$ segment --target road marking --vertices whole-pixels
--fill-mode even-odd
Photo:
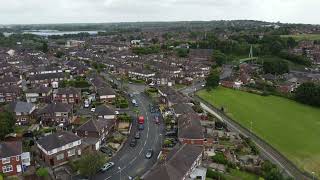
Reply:
[[[139,153],[140,156],[143,150],[143,148],[142,148]]]
[[[105,179],[106,180],[107,180],[111,178],[113,176],[110,176]]]
[[[130,164],[131,164],[138,158],[136,157],[132,159],[129,163]]]

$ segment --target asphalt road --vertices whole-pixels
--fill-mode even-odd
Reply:
[[[133,124],[129,138],[121,149],[110,161],[114,162],[115,166],[111,169],[103,173],[99,173],[92,179],[103,180],[120,180],[129,179],[129,176],[134,177],[143,175],[147,171],[157,162],[157,157],[159,154],[161,149],[163,125],[158,125],[153,122],[155,114],[151,114],[149,110],[149,104],[151,104],[151,100],[143,93],[144,88],[140,85],[128,84],[128,92],[134,94],[134,98],[140,106],[138,108],[141,116],[142,114],[145,118],[145,127],[143,131],[141,131],[141,136],[137,143],[136,147],[130,147],[130,142],[134,135],[137,130],[137,124],[135,121]],[[152,148],[155,151],[151,159],[144,158],[148,149]]]

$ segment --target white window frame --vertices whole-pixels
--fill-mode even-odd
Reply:
[[[6,173],[14,171],[13,170],[13,166],[11,165],[6,165],[8,166],[3,166],[2,169],[3,173]]]
[[[10,163],[10,157],[6,157],[8,158],[2,158],[2,164],[6,164]]]
[[[62,154],[58,154],[56,157],[57,160],[59,161],[64,159],[65,157],[64,158],[64,153],[60,153]]]
[[[76,153],[75,149],[72,149],[67,152],[68,156],[69,157],[74,156]]]

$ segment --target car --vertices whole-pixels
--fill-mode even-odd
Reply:
[[[133,84],[133,82],[131,81],[129,81],[129,84]]]
[[[91,108],[91,112],[95,112],[95,108]]]
[[[177,136],[177,132],[175,131],[168,131],[165,133],[165,137],[166,136],[172,137]]]
[[[114,166],[114,162],[109,162],[104,165],[103,166],[100,170],[103,172],[107,171],[108,170]]]
[[[115,114],[118,115],[120,114],[119,111],[115,111]]]
[[[138,130],[135,134],[135,139],[140,139],[140,132]]]
[[[158,124],[159,126],[160,122],[158,115],[157,117],[156,115],[154,120],[155,124]]]
[[[203,84],[200,86],[205,87],[205,84]]]
[[[100,150],[102,153],[106,154],[110,157],[112,157],[113,153],[112,152],[109,148],[105,147],[101,147]]]
[[[138,126],[138,130],[144,130],[144,124],[139,124]]]
[[[137,140],[136,139],[132,139],[130,143],[130,147],[135,147],[137,144]]]
[[[129,97],[132,98],[135,96],[133,94],[129,94]]]
[[[153,153],[153,149],[148,149],[146,155],[144,156],[148,159],[150,159],[152,157]]]

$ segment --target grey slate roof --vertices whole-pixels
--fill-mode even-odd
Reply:
[[[90,120],[85,123],[78,128],[77,127],[77,132],[78,130],[82,131],[95,132],[100,132],[103,128],[107,127],[109,123],[108,122],[108,121],[103,119],[93,120],[94,119]]]
[[[0,142],[0,159],[3,158],[14,156],[21,155],[22,153],[22,142],[18,141],[14,141],[16,142]]]
[[[108,107],[104,105],[99,105],[101,106],[97,106],[94,113],[99,116],[110,115],[115,115],[115,111]]]
[[[108,86],[104,86],[106,87],[99,88],[97,91],[97,92],[100,96],[107,95],[115,95],[115,94],[114,90],[110,87]]]
[[[188,114],[184,114],[178,117],[178,138],[193,139],[203,139],[204,137],[201,124],[200,121],[201,119],[198,114],[194,113],[186,113]]]
[[[54,103],[48,104],[47,106],[40,110],[39,111],[38,113],[41,114],[49,113],[62,112],[70,112],[72,109],[72,105],[68,104],[60,103],[61,102],[56,102]]]
[[[48,151],[58,148],[73,142],[77,141],[81,139],[80,137],[76,135],[71,132],[66,131],[62,131],[44,137],[38,140],[37,143],[38,144],[43,148]]]
[[[153,169],[152,168],[151,172],[144,177],[145,180],[182,180],[183,178],[190,169],[193,164],[201,154],[203,150],[203,146],[184,144],[185,145],[180,145],[178,144],[168,155],[165,161],[167,161],[166,162],[157,166]]]
[[[194,111],[192,107],[188,104],[184,103],[179,103],[172,106],[172,109],[173,107],[175,113],[178,114],[194,113]]]
[[[17,102],[13,102],[9,104],[9,109],[13,112],[28,113],[32,110],[31,109],[35,107],[35,105],[31,103],[19,101],[15,101]]]

